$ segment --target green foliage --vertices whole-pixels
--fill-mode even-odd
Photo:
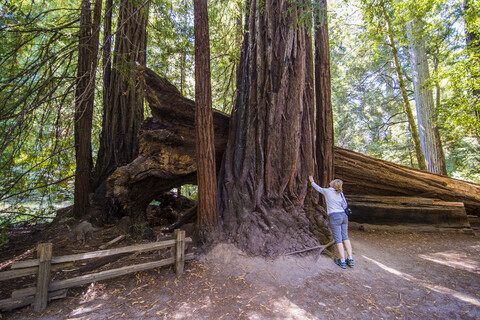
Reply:
[[[74,79],[76,64],[76,40],[74,36],[77,22],[76,10],[66,9],[62,6],[72,6],[72,2],[63,1],[59,2],[37,3],[33,1],[10,1],[2,5],[2,15],[0,19],[0,190],[0,201],[4,207],[22,213],[23,209],[21,203],[27,199],[37,198],[43,201],[56,201],[70,195],[71,189],[67,178],[73,175],[73,133],[71,120],[73,112],[69,106],[73,97]],[[17,217],[13,220],[2,216],[0,222],[18,223]],[[62,185],[55,184],[56,181],[63,181]],[[42,215],[42,211],[35,214]]]
[[[147,64],[155,71],[166,78],[171,82],[185,95],[190,98],[193,98],[195,94],[194,79],[194,40],[193,17],[193,1],[180,0],[174,1],[168,1],[158,0],[151,7],[152,12],[150,16],[148,38],[149,36]]]
[[[132,235],[135,239],[140,240],[144,236],[146,231],[149,229],[149,225],[147,221],[143,221],[143,222],[134,223],[132,226]]]
[[[227,113],[231,113],[236,87],[236,76],[237,68],[239,64],[241,48],[243,37],[243,12],[242,1],[221,0],[221,1],[210,2],[209,11],[210,42],[211,52],[212,86],[212,103],[214,108]]]
[[[198,200],[198,187],[195,185],[183,185],[181,191],[183,196],[184,196],[193,200]]]

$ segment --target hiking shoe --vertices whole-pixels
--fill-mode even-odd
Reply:
[[[347,265],[346,263],[341,261],[341,259],[335,259],[335,261],[334,259],[335,263],[343,269],[346,269]]]
[[[346,265],[350,267],[354,267],[354,260],[352,259],[347,258],[346,261]]]

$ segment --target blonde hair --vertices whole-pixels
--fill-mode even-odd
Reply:
[[[331,182],[333,187],[337,193],[338,194],[342,193],[343,192],[342,188],[343,184],[343,181],[339,179],[336,179]]]

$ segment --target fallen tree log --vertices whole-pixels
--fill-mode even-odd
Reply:
[[[126,214],[134,217],[145,212],[147,205],[162,193],[184,184],[196,184],[194,109],[194,102],[186,98],[172,85],[148,68],[138,66],[137,70],[145,97],[152,111],[152,118],[145,119],[139,135],[140,154],[132,163],[117,169],[107,181],[107,196],[111,197]],[[480,216],[480,185],[432,174],[370,157],[335,146],[335,176],[345,182],[345,193],[348,197],[354,195],[371,195],[433,198],[453,202],[463,202],[468,214]],[[219,169],[227,141],[229,122],[229,116],[219,111],[214,111],[214,126],[217,169]]]
[[[375,232],[402,233],[461,233],[469,235],[475,236],[475,232],[470,228],[465,228],[461,229],[455,228],[448,228],[441,227],[422,224],[414,225],[416,224],[398,225],[385,225],[373,224],[359,223],[351,221],[349,223],[349,229],[365,231],[370,232]]]
[[[356,195],[354,196],[348,196],[347,200],[353,213],[350,217],[352,221],[360,223],[383,225],[424,225],[426,224],[440,228],[446,228],[459,229],[470,228],[470,226],[463,202],[448,202],[435,199],[414,197],[382,196],[366,196]]]
[[[143,215],[148,204],[159,195],[172,189],[187,184],[196,184],[195,141],[195,105],[193,101],[186,98],[170,83],[157,75],[152,70],[138,65],[137,70],[142,87],[144,95],[149,104],[153,117],[146,119],[142,124],[139,134],[139,156],[131,163],[116,170],[107,181],[107,197],[113,198],[120,209],[135,220],[139,215]],[[220,166],[228,135],[229,116],[224,113],[215,110],[213,114],[214,122],[216,159],[217,169]]]
[[[464,202],[466,213],[473,215],[480,216],[480,185],[439,175],[433,174],[416,169],[377,159],[348,150],[337,147],[335,147],[335,176],[344,181],[344,190],[346,195],[367,195],[390,196],[418,197],[439,199],[440,200],[454,202]]]

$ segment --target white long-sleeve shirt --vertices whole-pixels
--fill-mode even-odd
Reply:
[[[327,208],[327,212],[330,216],[331,213],[340,212],[344,212],[344,210],[347,206],[346,201],[344,201],[342,195],[336,192],[334,188],[331,187],[327,188],[323,188],[319,186],[314,182],[312,182],[312,187],[320,193],[323,194],[326,200]]]

